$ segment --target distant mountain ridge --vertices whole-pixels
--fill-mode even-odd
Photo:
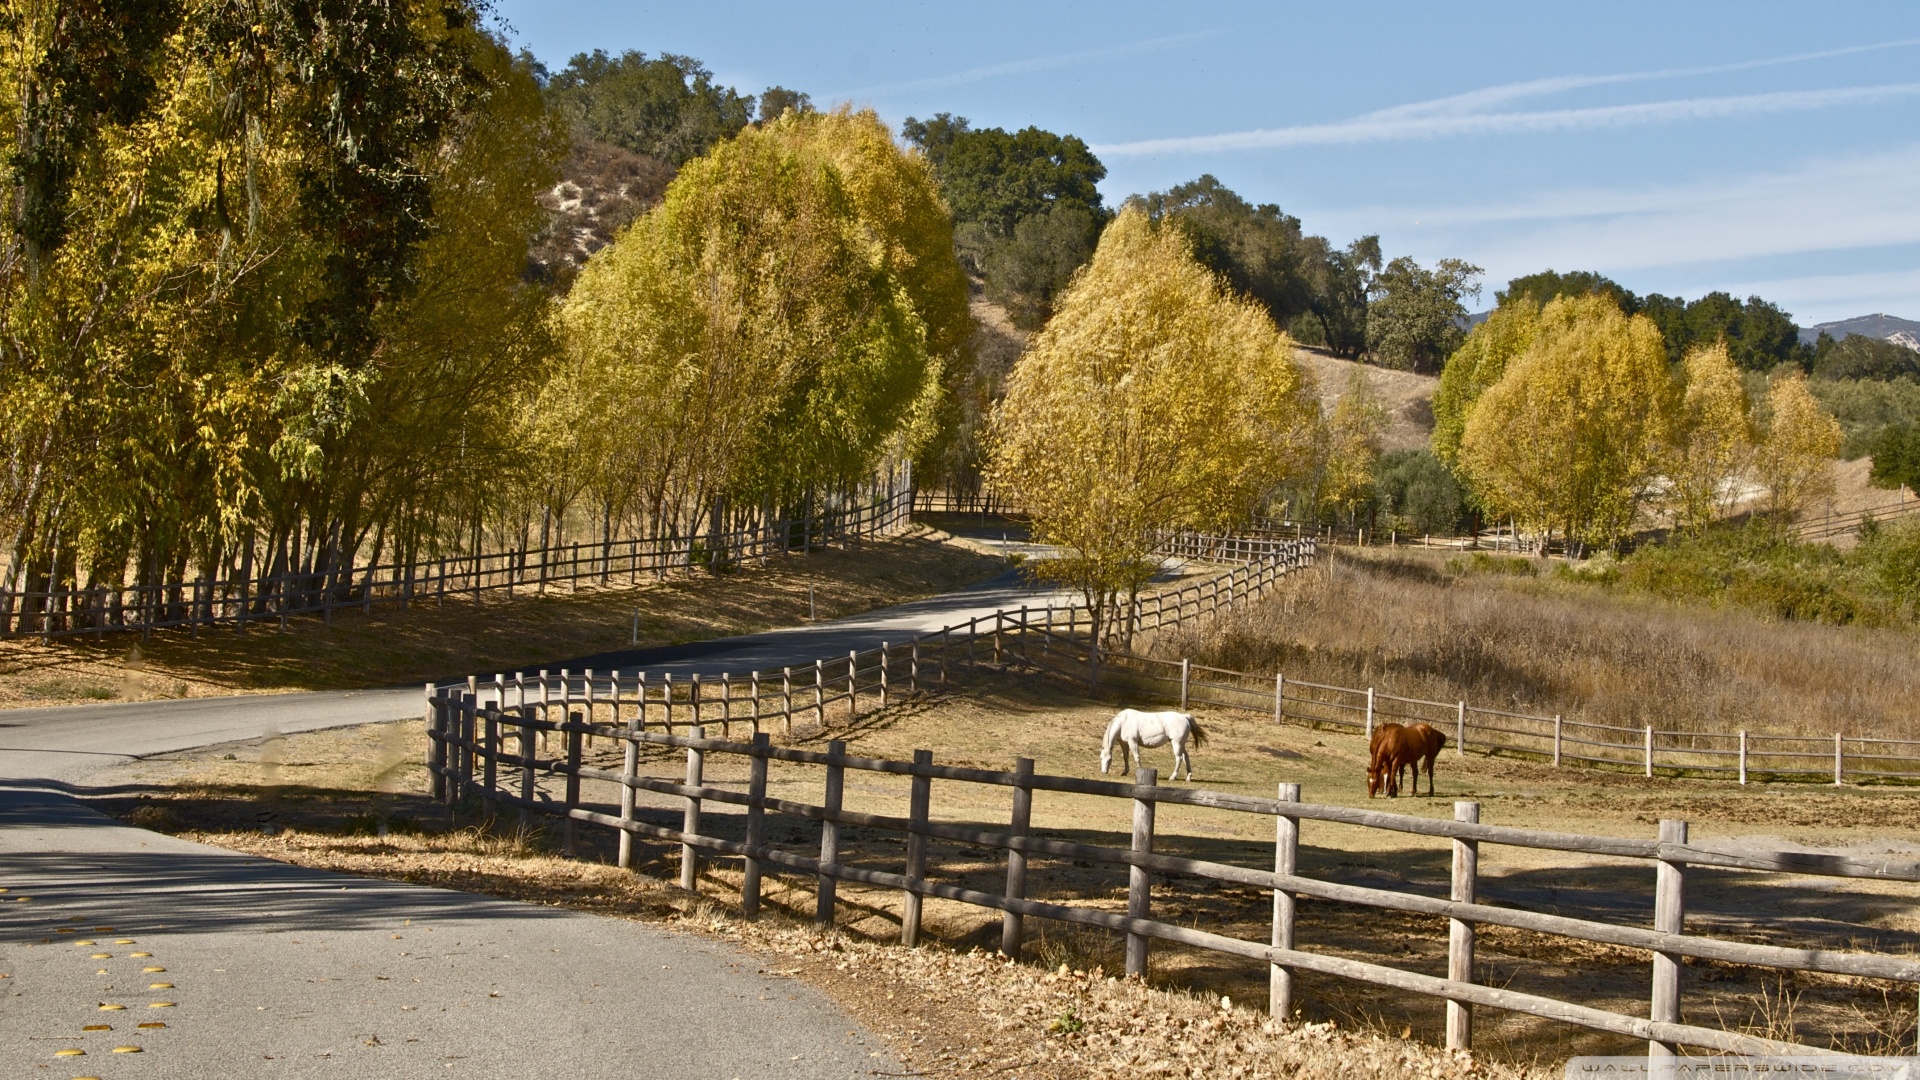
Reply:
[[[1885,340],[1920,352],[1920,321],[1907,320],[1879,313],[1802,328],[1799,332],[1799,340],[1810,345],[1815,343],[1822,332],[1837,341],[1854,334]]]

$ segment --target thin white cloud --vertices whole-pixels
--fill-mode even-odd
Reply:
[[[943,75],[821,95],[824,100],[861,99],[878,95],[957,86],[1007,76],[1061,68],[1140,55],[1192,43],[1214,36],[1215,31],[1196,31],[1104,48],[992,64]]]
[[[1715,65],[1591,76],[1578,75],[1553,77],[1492,86],[1454,95],[1396,106],[1364,114],[1364,118],[1386,118],[1471,113],[1515,101],[1591,87],[1731,73],[1920,45],[1920,37]]]
[[[1506,201],[1440,206],[1354,206],[1316,214],[1315,225],[1334,236],[1384,230],[1388,245],[1425,261],[1453,255],[1485,267],[1492,283],[1548,267],[1598,270],[1642,291],[1676,292],[1690,296],[1718,288],[1742,296],[1756,294],[1780,303],[1804,325],[1881,309],[1920,318],[1920,269],[1905,267],[1899,249],[1920,246],[1920,142],[1866,154],[1814,159],[1777,172],[1704,178],[1684,183],[1552,191]],[[1794,262],[1815,257],[1830,265],[1835,259],[1892,265],[1883,270],[1822,274],[1794,273]]]
[[[1388,111],[1333,123],[1096,145],[1091,148],[1101,156],[1130,156],[1237,151],[1309,145],[1335,145],[1493,134],[1541,133],[1703,120],[1830,108],[1850,104],[1864,104],[1920,96],[1920,82],[1872,86],[1691,98],[1622,105],[1517,112],[1407,115]]]

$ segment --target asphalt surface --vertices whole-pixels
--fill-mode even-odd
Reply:
[[[647,926],[467,894],[304,869],[123,826],[84,805],[91,775],[144,757],[272,735],[406,718],[422,712],[422,687],[0,711],[0,977],[0,1074],[27,1077],[427,1077],[480,1068],[518,1077],[843,1078],[902,1072],[887,1050],[817,991],[761,968],[750,955],[714,941]],[[826,623],[666,649],[619,652],[555,662],[553,670],[713,672],[773,671],[959,624],[999,609],[1050,602],[1009,575],[957,593]]]

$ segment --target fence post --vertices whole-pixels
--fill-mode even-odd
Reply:
[[[1275,673],[1274,721],[1277,726],[1283,722],[1284,682],[1283,673]]]
[[[1654,929],[1661,933],[1680,935],[1684,922],[1684,864],[1663,855],[1657,865]],[[1650,1018],[1655,1023],[1678,1023],[1680,1019],[1680,955],[1672,953],[1654,952]],[[1687,844],[1688,824],[1685,820],[1662,819],[1659,824],[1659,838],[1662,846]],[[1677,1044],[1652,1039],[1649,1044],[1649,1061],[1660,1062],[1677,1057]]]
[[[750,695],[752,703],[752,729],[755,734],[760,733],[761,707],[760,699],[761,695],[761,676],[760,671],[756,669],[750,673]]]
[[[425,684],[425,718],[429,733],[427,761],[431,779],[431,796],[436,801],[450,801],[445,775],[446,743],[448,725],[445,720],[447,713],[443,703],[435,697],[435,686],[431,681]]]
[[[1150,917],[1151,874],[1144,866],[1129,864],[1128,918],[1145,920]],[[1152,849],[1156,803],[1153,799],[1135,798],[1131,849],[1138,854],[1150,853]],[[1144,935],[1129,932],[1127,936],[1125,962],[1127,975],[1144,979],[1147,972],[1148,938]],[[1157,771],[1152,768],[1139,768],[1136,775],[1136,786],[1151,787],[1157,785]]]
[[[744,861],[741,907],[743,916],[750,919],[759,914],[762,868],[761,860],[752,853],[764,843],[764,808],[768,771],[768,752],[770,748],[770,734],[756,731],[752,738],[753,755],[750,760],[749,799],[746,809],[745,845],[749,852]]]
[[[994,615],[993,648],[993,662],[996,669],[1003,669],[1003,642],[1002,638],[1004,617],[1002,612],[996,611]]]
[[[1738,762],[1738,773],[1739,783],[1743,786],[1747,784],[1748,742],[1747,731],[1743,729],[1739,731]]]
[[[1457,705],[1456,720],[1456,756],[1464,757],[1466,746],[1466,707],[1463,701],[1458,701]]]
[[[1271,944],[1274,949],[1293,949],[1295,942],[1295,893],[1276,887],[1273,898]],[[1274,870],[1277,875],[1294,875],[1297,871],[1299,818],[1279,815],[1276,819],[1276,842]],[[1273,963],[1270,967],[1269,1010],[1272,1021],[1283,1022],[1292,1014],[1292,972],[1281,964]],[[1296,783],[1279,783],[1277,790],[1278,801],[1298,803],[1300,799],[1300,785]]]
[[[908,880],[908,887],[904,895],[901,943],[908,947],[918,947],[924,898],[913,886],[923,882],[927,841],[924,831],[928,821],[931,777],[915,773],[911,782],[909,827],[905,875]],[[915,749],[913,763],[917,766],[932,765],[932,750]]]
[[[1478,841],[1456,838],[1453,843],[1452,873],[1450,899],[1458,903],[1476,903]],[[1449,919],[1449,938],[1448,980],[1471,984],[1475,949],[1475,927],[1471,923],[1455,919]],[[1449,1000],[1447,1005],[1446,1042],[1448,1049],[1470,1050],[1472,1038],[1472,1009],[1469,1003]],[[1479,823],[1480,804],[1473,801],[1457,801],[1454,816],[1457,822]]]
[[[1843,786],[1843,758],[1842,735],[1839,731],[1834,734],[1834,758],[1833,785],[1837,787]]]
[[[1370,742],[1374,731],[1375,717],[1375,689],[1370,686],[1366,692],[1365,733]]]
[[[528,709],[524,704],[520,709],[521,797],[522,801],[519,808],[519,824],[523,829],[530,828],[532,807],[536,791],[535,757],[536,735],[533,719]]]
[[[573,814],[580,806],[580,777],[579,772],[582,762],[583,733],[579,729],[582,719],[581,713],[574,712],[565,714],[569,723],[566,733],[567,773],[565,780],[565,816],[563,820],[563,854],[570,859],[576,856],[575,839],[575,821]]]
[[[948,659],[950,647],[950,635],[951,627],[943,627],[941,634],[941,646],[939,672],[941,688],[944,692],[948,685]]]
[[[822,808],[825,814],[822,821],[821,844],[819,861],[823,869],[838,864],[839,824],[835,819],[842,809],[845,743],[838,739],[828,743],[828,759]],[[817,876],[816,924],[827,928],[833,925],[837,880],[829,874],[822,872]]]
[[[1017,758],[1014,766],[1013,799],[1009,830],[1010,837],[1025,838],[1030,822],[1032,794],[1031,781],[1034,769],[1033,758]],[[1024,899],[1026,871],[1026,854],[1011,845],[1008,849],[1008,861],[1005,897],[1009,899]],[[1020,914],[1009,910],[1003,913],[1001,953],[1009,957],[1018,957],[1021,951],[1022,927],[1023,920]]]
[[[483,798],[489,803],[489,820],[498,815],[498,761],[500,746],[499,722],[502,711],[501,705],[497,702],[494,707],[485,713],[484,726]]]
[[[848,721],[850,725],[857,717],[857,650],[850,650],[848,655],[847,666],[848,704]]]
[[[1644,737],[1644,772],[1646,777],[1653,777],[1654,733],[1653,725],[1646,725]]]
[[[634,717],[629,720],[623,750],[622,779],[620,797],[620,815],[623,825],[633,823],[636,800],[634,783],[637,775],[638,740],[634,737],[638,731],[643,730],[646,704],[646,687],[644,673],[639,678],[638,693],[639,703]],[[617,865],[623,869],[631,869],[634,834],[626,827],[619,830]]]
[[[1182,658],[1181,663],[1180,690],[1179,708],[1183,712],[1188,709],[1190,692],[1190,659]]]
[[[917,638],[911,643],[910,664],[909,678],[910,676],[909,693],[917,696],[919,689],[920,644]]]
[[[792,733],[792,680],[790,667],[782,667],[782,687],[784,728],[787,735]]]
[[[888,707],[889,699],[889,653],[890,645],[886,642],[882,642],[879,649],[878,677],[879,681],[879,708],[883,710]]]
[[[817,726],[824,729],[825,725],[824,716],[824,659],[816,659],[815,665],[814,704]]]
[[[1562,715],[1556,714],[1554,721],[1554,727],[1552,757],[1552,765],[1556,768],[1561,767],[1563,728]]]
[[[690,675],[689,691],[692,725],[697,728],[703,726],[701,679],[701,675],[696,671]]]
[[[683,840],[681,853],[680,886],[683,890],[698,891],[699,849]],[[704,770],[704,751],[690,746],[687,750],[686,783],[690,788],[702,785]],[[697,834],[700,828],[701,800],[687,795],[683,819],[682,834]],[[705,734],[702,726],[695,724],[689,728],[688,735],[694,739],[703,739]]]
[[[723,696],[722,703],[722,739],[730,738],[730,727],[732,716],[733,697],[730,672],[722,672],[722,681]]]

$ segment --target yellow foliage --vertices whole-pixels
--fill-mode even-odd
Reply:
[[[1499,380],[1512,360],[1532,347],[1541,311],[1531,299],[1520,298],[1495,309],[1484,322],[1474,328],[1460,348],[1445,363],[1433,401],[1435,429],[1431,438],[1432,452],[1450,467],[1456,466],[1468,415],[1482,394]]]
[[[1739,481],[1751,455],[1752,441],[1745,389],[1724,341],[1689,351],[1681,366],[1684,383],[1665,472],[1668,484],[1664,499],[1678,527],[1694,533],[1725,514],[1737,496]]]
[[[990,427],[991,482],[1032,513],[1037,539],[1065,547],[1070,554],[1048,568],[1083,591],[1098,610],[1143,582],[1156,530],[1225,527],[1248,516],[1259,497],[1309,462],[1318,408],[1306,376],[1293,359],[1292,344],[1257,305],[1232,295],[1194,259],[1177,230],[1152,230],[1144,213],[1128,208],[1105,230],[1092,262],[1080,271],[1059,301],[1055,314],[1014,368]]]
[[[1458,455],[1480,498],[1496,513],[1513,516],[1522,527],[1544,538],[1558,528],[1571,538],[1594,544],[1615,543],[1631,530],[1639,502],[1660,465],[1672,421],[1674,399],[1663,340],[1657,327],[1644,316],[1627,316],[1606,296],[1556,298],[1541,311],[1532,341],[1470,410]]]
[[[587,264],[559,314],[569,365],[547,395],[557,444],[578,456],[596,491],[617,513],[661,520],[718,498],[792,501],[811,490],[850,483],[871,472],[883,454],[910,454],[937,402],[944,361],[963,347],[967,332],[965,284],[952,253],[951,229],[924,160],[902,152],[873,112],[788,113],[772,123],[745,131],[684,168],[661,204]]]
[[[1773,381],[1766,398],[1757,463],[1758,476],[1770,489],[1772,508],[1777,516],[1792,516],[1832,492],[1832,464],[1842,444],[1844,435],[1838,422],[1808,390],[1804,377],[1796,373]]]
[[[1322,501],[1341,507],[1351,514],[1371,496],[1375,467],[1381,452],[1381,439],[1387,424],[1386,414],[1366,377],[1365,369],[1356,367],[1352,373],[1347,391],[1340,397],[1326,421],[1324,433],[1324,462],[1319,496]]]

